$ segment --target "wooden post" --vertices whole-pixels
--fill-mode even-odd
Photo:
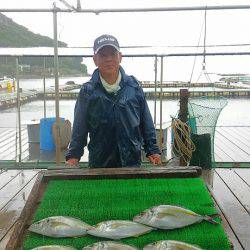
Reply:
[[[180,105],[179,118],[181,121],[186,123],[188,120],[188,102],[189,94],[188,89],[180,89]],[[184,157],[181,156],[179,162],[180,166],[186,166],[187,164],[184,158]]]

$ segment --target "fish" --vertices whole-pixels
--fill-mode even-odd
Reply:
[[[181,241],[167,240],[161,240],[163,241],[158,241],[144,246],[143,250],[203,250],[197,246],[189,244],[186,243]]]
[[[41,246],[31,249],[34,250],[77,250],[74,248],[69,246],[55,245],[49,245],[45,246]]]
[[[100,241],[102,242],[97,242],[93,244],[82,248],[82,250],[138,250],[138,248],[125,244],[119,242],[111,241]]]
[[[67,216],[53,216],[41,220],[31,225],[28,230],[35,233],[47,236],[56,238],[67,237],[75,237],[84,236],[87,234],[87,230],[92,228],[93,227],[84,222],[79,219]]]
[[[94,236],[112,239],[117,240],[115,239],[120,239],[130,237],[137,237],[141,235],[149,232],[153,230],[153,228],[151,227],[146,226],[139,223],[127,220],[109,220],[111,221],[106,221],[98,223],[94,228],[94,229],[87,230],[87,233]]]
[[[188,209],[182,207],[169,205],[158,205],[160,206],[155,206],[144,211],[138,215],[133,218],[133,221],[149,226],[160,229],[173,229],[180,228],[191,225],[195,223],[198,223],[204,220],[209,222],[213,224],[217,224],[219,223],[213,220],[214,217],[218,216],[218,214],[214,214],[209,216],[205,215],[206,216],[200,215]]]

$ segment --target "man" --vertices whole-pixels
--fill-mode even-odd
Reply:
[[[94,72],[90,81],[84,84],[81,88],[75,108],[72,137],[66,157],[66,164],[70,166],[77,165],[83,153],[83,149],[87,144],[87,136],[89,135],[89,141],[88,145],[89,155],[89,167],[139,167],[141,162],[141,148],[143,144],[147,156],[152,164],[161,164],[160,152],[156,142],[155,130],[143,91],[138,82],[133,76],[126,75],[123,69],[120,65],[122,57],[117,39],[110,35],[103,35],[94,40],[94,62],[97,68]]]

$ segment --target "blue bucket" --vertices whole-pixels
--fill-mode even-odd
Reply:
[[[40,119],[40,150],[55,150],[56,147],[54,141],[52,131],[52,127],[55,122],[56,122],[56,118],[54,117],[52,118],[44,118]],[[60,118],[61,120],[65,120],[64,118]]]

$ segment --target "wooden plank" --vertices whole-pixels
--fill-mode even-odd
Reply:
[[[0,136],[1,140],[0,143],[2,143],[6,140],[5,139],[12,135],[15,135],[15,131],[16,133],[15,129],[5,129],[3,132],[2,130]]]
[[[65,169],[65,166],[63,170],[49,170],[44,173],[44,179],[90,179],[111,178],[162,178],[176,178],[199,177],[201,174],[201,168],[197,167],[167,167],[135,168],[104,168],[82,169],[73,169],[71,168]]]
[[[250,243],[250,217],[248,213],[245,209],[239,202],[232,192],[228,188],[223,181],[216,171],[214,174],[213,187],[211,188],[211,192],[216,201],[224,215],[238,239],[243,249],[249,249]]]
[[[2,250],[7,249],[7,245],[11,237],[11,234],[12,236],[14,229],[14,225],[8,232],[5,236],[0,242],[0,249]]]
[[[1,145],[0,158],[1,158],[6,155],[10,153],[7,152],[15,152],[16,148],[18,149],[19,145],[17,142],[17,146],[16,143],[16,138],[14,137],[10,138],[9,139],[6,143],[6,145],[2,146]],[[27,134],[22,133],[22,144],[24,144],[28,142]],[[18,142],[18,138],[17,141]]]
[[[5,133],[8,129],[11,130],[8,128],[4,127],[0,127],[0,134]]]
[[[228,153],[227,154],[231,155],[232,158],[233,156],[234,161],[238,162],[249,161],[250,159],[250,157],[246,151],[238,144],[234,142],[232,137],[227,136],[222,133],[218,131],[217,130],[217,135],[216,135],[220,142],[220,146],[224,147],[224,151]]]
[[[234,133],[235,136],[241,138],[242,141],[247,144],[250,145],[250,129],[247,127],[230,127],[230,132],[231,130],[233,134]]]
[[[222,225],[229,239],[229,240],[232,244],[232,249],[237,250],[243,250],[243,249],[235,234],[227,220],[220,208],[215,199],[213,197],[213,200],[215,204],[215,206],[220,215]]]
[[[223,160],[222,156],[221,155],[218,151],[218,148],[214,149],[214,156],[215,162],[222,162]]]
[[[19,144],[15,145],[17,144],[14,142],[13,143],[9,145],[9,146],[4,152],[0,152],[0,159],[3,160],[11,160],[16,158],[16,153],[19,153]],[[28,137],[22,137],[22,153],[23,153],[29,149],[29,144],[27,138]]]
[[[22,246],[25,234],[25,230],[26,226],[30,224],[32,222],[34,214],[38,206],[42,196],[45,190],[47,183],[43,182],[42,183],[43,175],[43,171],[40,171],[40,172],[37,177],[29,196],[24,208],[20,216],[20,219],[15,223],[13,232],[6,246],[6,250],[18,249],[22,249]]]
[[[16,151],[18,155],[19,153],[19,145],[17,145],[17,149],[16,147],[15,149],[16,145],[13,145],[10,149],[9,151],[5,152],[5,154],[0,156],[1,160],[12,160],[16,158]],[[27,151],[28,151],[29,147],[29,144],[25,138],[23,141],[22,139],[22,159],[23,157],[23,153]]]
[[[216,144],[216,145],[220,147],[223,151],[233,159],[232,161],[237,162],[248,162],[250,161],[250,157],[245,153],[238,147],[233,144],[224,136],[222,136],[218,131],[215,138]]]
[[[228,140],[237,147],[238,147],[243,151],[250,156],[250,143],[246,143],[243,138],[248,136],[246,135],[248,134],[242,134],[241,136],[233,134],[231,131],[225,130],[225,128],[220,128],[220,132],[222,136]]]
[[[14,139],[15,141],[17,131],[12,129],[11,130],[7,132],[3,137],[2,134],[0,138],[1,138],[0,146],[1,148],[9,144],[9,140],[13,141]],[[21,129],[22,136],[23,135],[27,135],[27,131],[26,128],[25,128]]]
[[[30,180],[36,175],[38,171],[36,170],[26,170],[24,171],[23,171],[15,178],[10,182],[5,187],[0,190],[0,209],[4,207],[9,201],[9,200],[17,194],[21,189],[25,187]]]
[[[0,241],[1,241],[12,227],[20,216],[21,212],[24,207],[26,203],[26,201],[34,184],[36,179],[36,175],[35,175],[28,184],[13,197],[0,211],[0,218],[2,213],[2,215],[8,214],[6,215],[11,215],[8,220],[2,221],[0,221],[0,228],[2,228],[2,230],[0,230]]]
[[[249,186],[250,186],[250,169],[236,169],[234,170],[236,174],[238,174],[239,177]]]
[[[16,128],[15,127],[11,127],[10,125],[10,127],[4,126],[5,127],[1,127],[0,130],[0,135],[3,136],[1,135],[5,136],[4,135],[9,133],[13,131],[15,131]]]
[[[0,190],[5,186],[13,179],[19,174],[21,173],[21,170],[7,170],[9,171],[5,171],[1,173],[0,178]]]
[[[216,171],[217,173],[223,180],[227,186],[231,191],[237,198],[239,201],[245,208],[250,215],[250,187],[235,173],[233,169],[217,169]]]
[[[235,160],[226,152],[225,151],[226,149],[225,148],[223,149],[218,141],[216,137],[215,142],[214,150],[215,154],[215,159],[216,161],[225,162],[231,162]]]
[[[230,162],[234,161],[233,157],[227,152],[228,150],[223,143],[223,142],[220,137],[216,134],[214,142],[214,150],[219,156],[219,157],[223,159],[222,162]]]

